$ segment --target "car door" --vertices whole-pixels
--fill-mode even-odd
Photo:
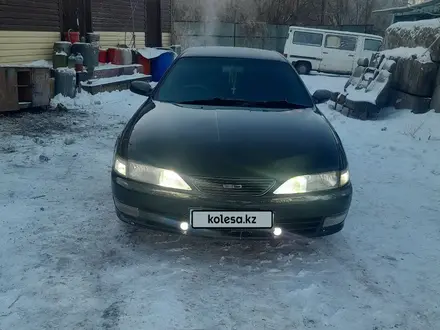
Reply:
[[[312,70],[319,70],[319,64],[322,58],[322,53],[323,33],[318,32],[295,30],[291,30],[292,37],[289,48],[288,53],[288,58],[291,63],[301,61],[306,62],[310,64]]]
[[[323,57],[320,68],[320,71],[338,73],[351,74],[356,58],[356,51],[358,43],[358,38],[355,36],[332,33],[328,33],[325,37],[323,49]]]

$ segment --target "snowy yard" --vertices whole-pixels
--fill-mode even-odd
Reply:
[[[0,118],[0,219],[0,330],[57,329],[304,329],[375,330],[402,329],[440,329],[440,114],[413,115],[407,111],[389,112],[385,119],[364,122],[345,117],[323,105],[322,109],[341,136],[350,162],[354,192],[352,208],[345,228],[341,233],[323,239],[287,241],[275,248],[263,242],[224,242],[159,233],[125,227],[117,220],[111,198],[110,171],[114,143],[124,124],[143,101],[143,97],[125,91],[82,98],[71,103],[68,111]],[[303,78],[312,91],[322,87],[342,89],[347,78],[317,75]]]

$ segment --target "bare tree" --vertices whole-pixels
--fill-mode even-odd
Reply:
[[[174,0],[174,6],[173,17],[178,21],[210,21],[215,20],[225,22],[263,22],[271,24],[300,25],[328,25],[339,26],[348,24],[367,25],[374,23],[377,19],[377,15],[372,15],[373,10],[399,5],[407,4],[409,0]]]

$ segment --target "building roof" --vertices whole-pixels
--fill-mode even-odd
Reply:
[[[286,61],[286,59],[279,53],[275,51],[252,48],[238,47],[214,46],[207,46],[203,47],[192,47],[188,48],[182,52],[181,57],[220,57],[243,58],[258,59],[265,60]]]
[[[422,3],[410,6],[396,7],[377,10],[376,10],[371,13],[404,13],[417,12],[421,10],[426,9],[432,6],[440,5],[440,0],[431,0]]]

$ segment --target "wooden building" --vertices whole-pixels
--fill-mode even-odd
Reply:
[[[169,46],[170,41],[171,17],[171,0],[0,0],[0,64],[17,63],[28,63],[36,60],[51,59],[53,45],[55,41],[63,40],[64,33],[70,30],[79,31],[83,37],[88,32],[96,32],[101,34],[101,47],[105,48],[122,44],[133,46],[133,38],[137,47],[152,46],[152,47]]]

